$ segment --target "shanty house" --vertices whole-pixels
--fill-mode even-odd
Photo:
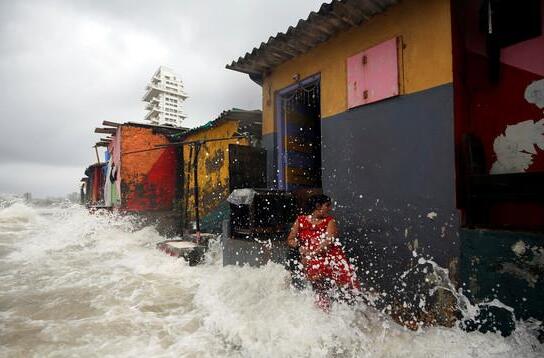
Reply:
[[[105,181],[105,171],[106,163],[95,163],[86,168],[85,173],[85,177],[81,180],[83,184],[84,193],[83,194],[83,203],[89,207],[93,207],[100,206],[104,204],[104,194],[103,189]]]
[[[106,146],[109,154],[104,191],[105,205],[121,211],[141,215],[143,218],[159,222],[159,229],[169,233],[179,232],[181,223],[180,212],[180,203],[182,183],[182,170],[178,155],[179,147],[169,145],[175,140],[176,136],[187,131],[187,129],[128,122],[123,124],[104,121],[105,128],[97,128],[95,132],[110,134],[109,138],[104,139],[97,144]]]
[[[333,0],[284,33],[279,33],[226,67],[243,73],[262,86],[263,110],[263,146],[267,151],[268,187],[291,191],[322,190],[333,198],[343,241],[358,263],[360,279],[368,289],[391,293],[392,300],[404,300],[403,294],[409,291],[417,297],[418,281],[403,285],[418,266],[418,258],[429,259],[448,269],[449,279],[459,286],[471,287],[470,294],[476,300],[490,300],[496,297],[517,308],[518,315],[543,318],[543,275],[534,276],[531,272],[542,272],[544,216],[544,123],[543,116],[544,70],[543,1],[395,0]]]
[[[260,148],[261,142],[262,114],[260,110],[246,110],[234,108],[222,112],[216,119],[178,136],[177,141],[183,148],[183,212],[184,224],[188,229],[191,223],[195,223],[198,215],[200,230],[208,232],[221,232],[221,222],[228,218],[229,210],[226,200],[233,189],[247,187],[266,187],[266,159],[264,150]]]

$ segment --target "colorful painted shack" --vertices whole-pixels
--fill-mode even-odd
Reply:
[[[197,211],[202,232],[220,233],[223,219],[228,218],[229,212],[226,199],[233,189],[244,187],[266,187],[266,155],[261,145],[262,112],[258,110],[246,110],[234,108],[221,113],[218,118],[194,129],[168,127],[129,122],[123,124],[106,121],[102,122],[105,127],[95,129],[95,133],[110,134],[108,138],[101,138],[97,146],[107,147],[105,162],[101,166],[103,173],[98,187],[93,186],[96,181],[91,179],[89,184],[100,197],[100,206],[111,208],[123,212],[140,215],[147,222],[157,222],[159,230],[166,234],[179,234],[183,231],[193,231]]]
[[[517,316],[544,318],[544,245],[544,118],[544,70],[543,1],[398,0],[333,0],[284,33],[280,33],[226,67],[247,74],[263,88],[263,146],[267,151],[268,187],[291,191],[322,190],[333,197],[345,244],[358,263],[360,278],[366,288],[387,294],[391,303],[407,302],[429,287],[420,285],[423,273],[410,275],[428,264],[418,265],[418,258],[429,259],[448,269],[449,279],[477,301],[496,298],[516,308]]]
[[[226,199],[233,189],[247,187],[266,187],[266,155],[261,146],[262,112],[258,110],[246,110],[234,108],[223,112],[214,120],[178,136],[177,141],[183,149],[183,186],[183,214],[184,228],[193,229],[198,211],[200,230],[204,232],[215,233],[221,232],[222,221],[228,218],[229,210]],[[195,204],[195,197],[199,198]]]
[[[97,128],[94,132],[110,134],[110,137],[102,139],[97,145],[106,146],[108,155],[107,168],[103,187],[104,195],[104,206],[113,208],[120,211],[139,215],[147,221],[157,222],[159,231],[169,234],[179,233],[181,226],[181,220],[180,202],[183,176],[179,148],[169,145],[181,134],[185,133],[188,129],[129,122],[121,124],[104,121],[105,128]]]
[[[85,177],[81,179],[83,192],[82,193],[82,203],[89,207],[93,207],[100,206],[104,205],[104,194],[103,189],[105,181],[105,171],[106,163],[95,163],[86,168],[85,173]]]

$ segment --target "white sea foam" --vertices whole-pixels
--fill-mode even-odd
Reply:
[[[4,208],[0,209],[0,224],[6,224],[29,223],[34,223],[39,215],[36,210],[20,202],[16,202]]]
[[[38,210],[18,205],[0,209],[0,217],[31,228],[18,237],[0,234],[3,247],[10,248],[0,252],[0,355],[7,357],[88,356],[219,357],[535,357],[543,355],[544,350],[533,335],[530,323],[520,323],[512,336],[504,338],[497,334],[468,333],[456,328],[433,327],[414,332],[399,326],[371,307],[336,305],[328,315],[315,307],[312,293],[294,291],[286,285],[286,275],[281,266],[272,264],[259,268],[241,267],[223,267],[217,244],[207,253],[206,264],[194,267],[155,250],[155,243],[162,239],[152,227],[135,230],[132,219],[109,214],[91,215],[79,206]]]

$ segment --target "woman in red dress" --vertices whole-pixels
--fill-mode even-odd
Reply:
[[[331,199],[325,195],[315,195],[310,198],[310,215],[302,215],[297,218],[286,241],[291,248],[299,248],[304,276],[311,282],[314,289],[317,293],[317,305],[326,310],[330,307],[330,292],[340,290],[345,298],[347,291],[352,293],[360,288],[353,267],[349,262],[339,241],[336,222],[329,214],[331,207]]]

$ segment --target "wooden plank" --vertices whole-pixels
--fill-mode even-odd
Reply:
[[[95,128],[95,133],[110,134],[114,134],[116,133],[116,129],[114,128]]]
[[[122,124],[115,122],[108,121],[104,121],[103,120],[102,125],[107,126],[114,127],[118,127]]]

